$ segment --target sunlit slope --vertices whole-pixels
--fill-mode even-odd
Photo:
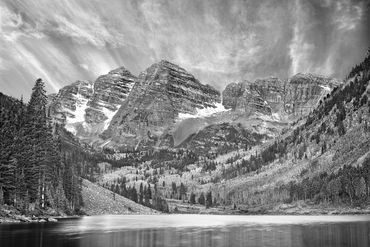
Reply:
[[[128,199],[117,194],[116,193],[114,197],[112,192],[102,187],[92,183],[87,180],[83,180],[82,193],[83,200],[84,204],[84,211],[89,215],[119,214],[154,214],[158,212],[154,210],[136,203]]]

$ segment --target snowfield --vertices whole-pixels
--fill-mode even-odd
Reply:
[[[195,114],[183,113],[179,113],[178,117],[178,121],[180,121],[191,118],[203,118],[208,117],[214,114],[222,112],[229,111],[229,109],[225,109],[222,103],[217,103],[215,104],[216,108],[212,107],[202,108],[204,109],[197,108],[196,112]]]

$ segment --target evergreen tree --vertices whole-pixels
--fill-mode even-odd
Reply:
[[[144,205],[149,206],[150,206],[150,199],[149,192],[150,188],[147,188],[145,185],[144,190]]]
[[[133,186],[131,189],[131,198],[129,198],[135,202],[138,202],[138,197],[137,192],[135,187]]]
[[[144,199],[143,183],[140,183],[139,196],[139,203],[143,205],[144,201],[143,199]]]
[[[212,206],[212,195],[211,191],[209,191],[206,196],[206,205],[205,203],[206,207],[207,208],[208,208]]]
[[[196,202],[195,198],[195,194],[192,192],[191,191],[190,200],[190,204],[195,204]]]
[[[148,196],[148,199],[152,199],[152,193],[150,183],[148,183],[148,188],[147,192]]]
[[[180,199],[184,200],[186,198],[184,198],[186,194],[186,188],[182,182],[180,185],[180,190],[179,191],[180,195]]]
[[[198,199],[198,203],[202,205],[205,205],[205,198],[203,192],[202,192]]]

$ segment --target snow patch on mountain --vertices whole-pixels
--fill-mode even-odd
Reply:
[[[116,107],[114,107],[118,110],[111,110],[105,107],[102,108],[102,110],[103,114],[108,118],[104,121],[104,124],[103,131],[107,129],[108,128],[111,121],[115,114],[118,112],[120,105],[116,105]]]
[[[86,110],[88,106],[88,99],[87,99],[82,95],[78,93],[75,97],[76,99],[76,110],[73,111],[67,108],[64,109],[64,111],[68,112],[66,119],[66,123],[65,128],[72,133],[75,134],[77,133],[75,126],[76,123],[84,123]]]
[[[325,85],[320,85],[320,87],[329,92],[331,91],[331,88]]]
[[[225,108],[222,103],[215,103],[215,107],[197,108],[195,114],[183,113],[179,113],[178,116],[177,120],[180,121],[191,118],[203,118],[208,117],[214,114],[227,111],[231,110],[229,109],[225,109]]]

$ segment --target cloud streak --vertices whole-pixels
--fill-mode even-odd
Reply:
[[[299,72],[312,72],[339,77],[343,77],[351,65],[357,62],[369,43],[369,6],[365,0],[311,0],[307,1],[299,0],[260,1],[246,0],[193,0],[189,1],[175,0],[110,0],[109,3],[98,0],[0,0],[0,91],[19,97],[19,94],[27,95],[35,79],[41,77],[47,80],[48,92],[54,92],[62,86],[79,79],[93,80],[99,75],[123,65],[136,74],[160,59],[167,59],[176,63],[190,71],[204,83],[210,84],[221,90],[229,82],[244,79],[253,80],[259,77],[272,76],[286,77]],[[345,55],[346,60],[341,59]]]

